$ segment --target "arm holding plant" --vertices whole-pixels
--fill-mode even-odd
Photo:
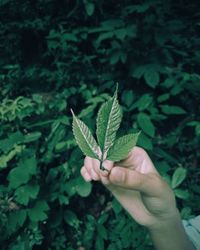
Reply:
[[[119,129],[122,118],[122,114],[120,106],[118,102],[117,95],[118,85],[116,90],[112,98],[111,98],[101,106],[97,116],[97,128],[96,132],[97,142],[86,124],[76,117],[72,110],[73,118],[73,132],[77,143],[82,151],[86,156],[84,164],[81,170],[81,174],[86,181],[96,180],[102,182],[112,193],[121,204],[138,223],[148,228],[155,247],[157,250],[195,250],[192,244],[188,239],[183,227],[178,209],[177,210],[175,199],[173,192],[156,170],[151,160],[145,151],[141,148],[135,147],[139,133],[135,134],[128,134],[116,139],[117,130]]]
[[[84,165],[81,170],[81,174],[86,181],[97,180],[102,182],[113,194],[121,204],[138,223],[148,228],[151,237],[156,250],[194,250],[194,247],[188,238],[184,230],[178,209],[177,210],[175,199],[173,192],[166,182],[164,181],[155,168],[147,153],[141,148],[135,146],[126,159],[119,162],[105,161],[104,165],[110,172],[99,170],[99,161],[86,156]]]

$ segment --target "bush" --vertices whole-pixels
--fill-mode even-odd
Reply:
[[[177,203],[183,218],[188,218],[199,213],[199,178],[200,172],[198,168],[200,157],[199,149],[200,137],[200,77],[198,70],[200,60],[199,43],[199,19],[200,12],[196,1],[143,1],[105,1],[79,0],[75,1],[35,0],[15,1],[5,0],[0,2],[0,39],[1,43],[0,74],[1,83],[0,90],[1,101],[0,106],[0,223],[1,243],[2,249],[88,249],[107,250],[136,249],[152,249],[151,242],[145,229],[136,224],[100,183],[84,183],[79,171],[83,163],[83,156],[76,145],[72,133],[70,107],[94,129],[96,112],[101,104],[113,93],[115,82],[119,82],[119,96],[125,119],[121,127],[126,132],[143,130],[138,144],[148,151],[158,170],[169,183],[177,196]]]

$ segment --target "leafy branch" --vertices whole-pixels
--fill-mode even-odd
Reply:
[[[91,132],[85,123],[75,116],[74,112],[71,110],[73,117],[73,122],[72,127],[74,136],[77,143],[84,155],[100,160],[100,169],[104,171],[109,171],[103,166],[103,162],[107,159],[113,161],[119,161],[127,157],[128,154],[131,150],[136,144],[139,134],[140,133],[124,135],[116,140],[116,135],[121,123],[122,119],[122,113],[121,108],[118,101],[117,95],[118,89],[118,84],[116,90],[113,96],[106,102],[100,107],[97,117],[96,128],[97,142]]]

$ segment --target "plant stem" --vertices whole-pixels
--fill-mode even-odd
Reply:
[[[103,166],[103,156],[100,161],[100,170],[105,171],[107,171],[109,174],[110,171]]]

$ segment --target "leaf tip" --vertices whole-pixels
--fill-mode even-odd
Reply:
[[[116,98],[117,96],[119,85],[118,81],[116,84],[116,87],[114,95]]]
[[[72,109],[70,109],[71,112],[74,117],[75,115]]]

